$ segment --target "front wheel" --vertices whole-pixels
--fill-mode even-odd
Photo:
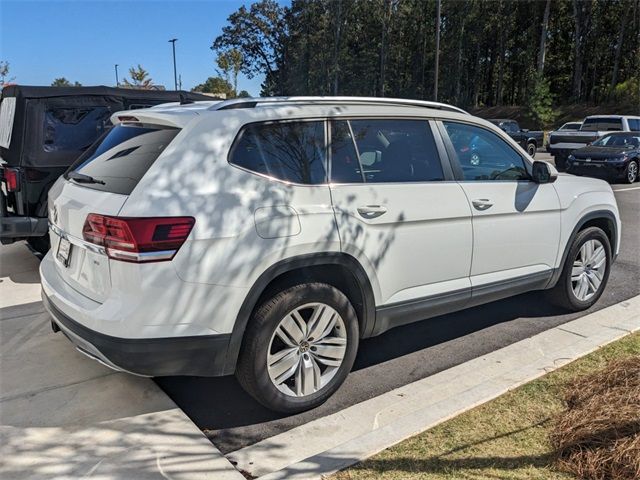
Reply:
[[[631,160],[628,164],[625,170],[624,175],[624,181],[630,184],[634,183],[638,178],[638,162],[635,160]]]
[[[612,257],[609,239],[601,229],[596,227],[590,227],[579,232],[571,246],[564,264],[561,275],[557,283],[550,293],[553,301],[560,306],[572,311],[579,311],[591,307],[600,297],[608,281]]]
[[[285,413],[296,413],[316,407],[325,402],[342,384],[352,367],[358,347],[359,333],[357,317],[352,305],[344,294],[333,286],[321,283],[308,283],[295,286],[279,293],[259,306],[250,320],[240,354],[236,375],[240,383],[246,391],[267,408]]]

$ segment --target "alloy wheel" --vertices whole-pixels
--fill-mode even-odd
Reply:
[[[267,354],[267,369],[272,383],[284,394],[296,397],[308,396],[320,390],[329,383],[336,374],[343,362],[347,347],[347,333],[344,321],[335,309],[325,303],[309,303],[296,308],[281,319],[271,338]]]
[[[589,299],[598,292],[603,280],[606,270],[607,264],[606,252],[603,244],[598,240],[592,239],[585,242],[578,252],[573,264],[571,276],[572,289],[576,298],[581,301],[585,301]]]
[[[627,170],[627,179],[629,183],[633,183],[636,181],[638,173],[638,164],[633,161],[629,163]]]

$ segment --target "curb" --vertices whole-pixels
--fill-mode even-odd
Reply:
[[[488,401],[594,351],[603,346],[640,329],[640,295],[571,321],[429,377],[412,383],[231,453],[226,456],[237,468],[263,480],[296,479],[319,479],[359,462],[391,446]]]

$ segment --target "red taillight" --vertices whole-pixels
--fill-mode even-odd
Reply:
[[[105,247],[108,256],[114,259],[138,263],[171,260],[177,251],[188,237],[195,222],[193,217],[161,217],[139,218],[122,218],[106,216],[92,213],[88,215],[83,228],[83,238],[88,242]]]
[[[17,170],[9,168],[4,168],[4,179],[6,186],[8,192],[15,192],[19,191],[19,178]]]

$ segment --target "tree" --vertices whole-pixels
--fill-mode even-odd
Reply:
[[[191,90],[197,92],[216,94],[224,94],[228,98],[234,98],[234,94],[232,85],[228,81],[223,78],[219,77],[210,77],[203,83],[198,85]]]
[[[529,99],[528,108],[530,116],[544,127],[550,127],[557,116],[552,106],[553,98],[549,86],[549,82],[541,76],[536,76],[534,87]]]
[[[237,98],[249,98],[252,96],[246,90],[242,90],[237,94]]]
[[[235,97],[237,90],[237,81],[239,72],[242,70],[243,64],[243,56],[241,52],[235,48],[231,48],[230,50],[219,53],[216,61],[218,66],[224,75],[227,81],[232,84]]]
[[[75,81],[72,85],[65,77],[61,77],[54,79],[54,80],[51,84],[51,86],[58,87],[69,87],[71,86],[78,87],[82,86],[79,82]]]
[[[235,49],[240,52],[244,60],[240,71],[249,78],[253,78],[256,74],[263,73],[267,76],[267,80],[279,85],[277,78],[277,65],[282,58],[285,38],[287,34],[284,16],[286,9],[273,0],[262,0],[252,4],[249,9],[242,6],[228,17],[228,24],[224,27],[221,35],[216,38],[210,48],[215,52]]]
[[[129,68],[129,73],[131,80],[124,78],[123,82],[126,86],[134,88],[143,89],[151,89],[153,86],[153,82],[148,73],[139,63],[137,67],[133,67],[133,66]]]
[[[0,61],[0,86],[3,86],[11,82],[16,78],[14,77],[8,77],[10,69],[10,67],[9,62],[5,61]]]

